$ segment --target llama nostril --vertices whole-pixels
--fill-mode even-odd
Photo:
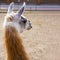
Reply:
[[[32,26],[31,27],[32,29]]]

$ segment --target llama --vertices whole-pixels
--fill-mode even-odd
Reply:
[[[25,8],[25,4],[26,6],[25,1],[23,4],[21,8],[15,13],[11,10],[14,10],[12,8],[14,5],[13,1],[12,3],[10,3],[7,13],[7,15],[5,17],[3,26],[4,32],[4,43],[6,51],[6,60],[29,60],[29,59],[26,52],[25,51],[24,47],[22,43],[22,38],[21,40],[20,33],[21,33],[25,30],[30,30],[32,27],[30,21],[23,16],[22,14]]]

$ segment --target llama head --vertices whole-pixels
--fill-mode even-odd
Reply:
[[[25,1],[23,4],[21,8],[15,13],[11,10],[14,10],[12,8],[14,5],[13,1],[12,4],[11,2],[8,8],[7,15],[6,14],[5,19],[4,26],[9,26],[7,25],[14,26],[18,31],[23,32],[23,30],[30,30],[32,27],[30,21],[23,16],[22,14],[25,8],[25,4],[26,6]]]

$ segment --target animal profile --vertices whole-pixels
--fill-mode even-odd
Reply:
[[[15,13],[11,10],[13,10],[14,3],[13,2],[9,4],[11,5],[9,5],[7,13],[4,19],[3,29],[4,33],[4,43],[6,51],[6,60],[29,60],[28,56],[26,52],[22,43],[22,38],[21,40],[20,34],[25,30],[30,30],[32,27],[30,21],[23,16],[22,14],[25,8],[25,4],[26,6],[25,1],[23,4],[21,8]]]

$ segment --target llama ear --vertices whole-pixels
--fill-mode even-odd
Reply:
[[[11,4],[9,5],[7,13],[11,13],[12,11],[13,5],[14,7],[14,2],[11,2],[13,3],[9,3]]]
[[[22,7],[17,11],[17,15],[20,17],[22,14],[24,10],[26,4],[24,3],[26,2],[24,2]]]

